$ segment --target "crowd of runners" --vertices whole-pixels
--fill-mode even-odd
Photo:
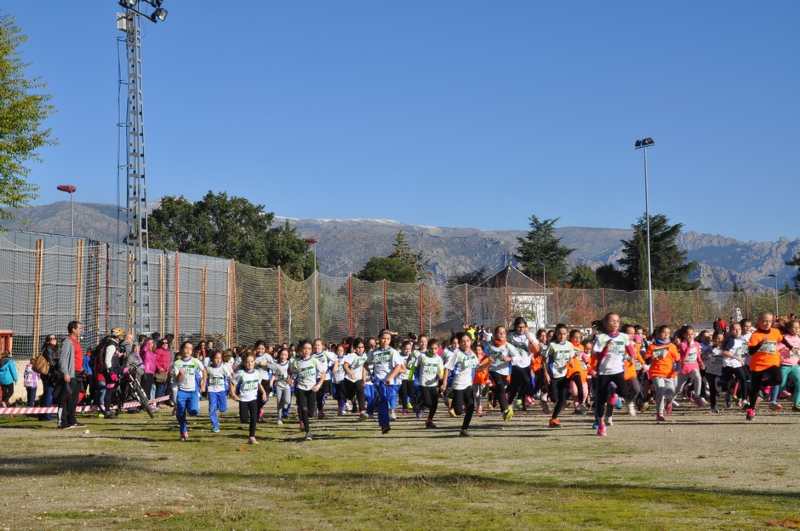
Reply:
[[[622,323],[619,314],[609,313],[586,332],[560,324],[551,329],[529,330],[525,319],[517,317],[510,329],[500,325],[492,330],[470,326],[446,339],[409,335],[404,338],[386,329],[374,338],[347,338],[332,344],[319,339],[272,345],[260,340],[251,347],[219,350],[211,342],[183,342],[176,354],[169,349],[173,337],[130,337],[117,328],[89,353],[80,351],[80,323],[70,323],[70,334],[58,352],[51,337],[44,351],[53,358],[55,394],[65,414],[58,415],[60,428],[79,426],[74,417],[75,402],[95,403],[101,417],[115,416],[111,391],[125,374],[133,374],[149,397],[159,398],[175,411],[181,440],[189,439],[189,417],[200,415],[200,400],[207,400],[211,432],[219,432],[230,398],[238,402],[239,422],[248,425],[248,442],[255,444],[259,422],[282,424],[294,418],[308,441],[312,439],[312,426],[327,415],[354,416],[366,422],[376,418],[382,434],[389,432],[398,415],[416,417],[426,429],[437,429],[436,414],[462,417],[460,436],[469,436],[473,419],[496,411],[509,423],[517,410],[543,411],[549,428],[559,429],[562,414],[586,415],[597,435],[605,437],[618,409],[634,416],[652,408],[659,423],[667,420],[675,407],[706,409],[713,415],[730,408],[741,409],[747,422],[754,419],[760,401],[779,413],[782,399],[790,398],[793,411],[800,411],[800,321],[763,312],[754,323],[747,319],[729,324],[718,319],[713,330],[697,330],[688,325],[675,330],[662,324],[649,336],[640,326]]]

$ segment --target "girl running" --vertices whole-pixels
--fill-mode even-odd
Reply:
[[[232,375],[222,360],[223,357],[221,351],[212,351],[210,364],[206,370],[207,374],[207,384],[206,389],[208,401],[209,415],[212,427],[212,433],[220,433],[220,425],[218,417],[218,412],[223,413],[227,411],[227,396]]]
[[[472,338],[467,334],[463,332],[457,335],[459,350],[455,351],[445,366],[445,375],[442,386],[442,395],[447,391],[447,376],[451,373],[456,374],[452,380],[453,396],[453,407],[458,415],[464,415],[464,417],[459,435],[463,437],[469,436],[469,427],[474,411],[474,395],[473,382],[475,371],[478,365],[478,358],[472,350]]]
[[[568,362],[566,378],[570,383],[570,390],[571,394],[575,399],[574,403],[575,413],[579,415],[585,414],[586,410],[586,404],[588,400],[588,355],[582,341],[582,334],[580,330],[574,329],[570,331],[569,340],[573,346],[577,354]]]
[[[176,415],[179,425],[181,441],[188,441],[188,429],[187,414],[193,416],[199,414],[199,392],[205,379],[205,370],[199,359],[193,357],[193,344],[187,340],[180,347],[180,357],[173,363],[172,372],[177,389],[175,393]],[[200,378],[200,385],[198,385],[198,374]]]
[[[708,348],[703,350],[703,361],[705,368],[705,373],[709,388],[710,408],[711,413],[720,413],[717,404],[719,385],[722,379],[722,374],[724,355],[723,357],[725,333],[721,330],[717,330],[712,334],[711,343]]]
[[[726,407],[731,408],[732,400],[736,395],[737,389],[740,397],[739,407],[744,407],[749,397],[749,382],[745,370],[744,361],[748,354],[747,342],[742,336],[742,325],[738,322],[732,322],[730,331],[723,346],[723,356],[722,381],[723,386],[726,391]]]
[[[289,372],[290,368],[289,355],[289,349],[282,347],[278,350],[277,361],[271,365],[272,377],[271,385],[275,393],[277,409],[277,424],[282,425],[284,420],[288,418],[292,399],[292,381]]]
[[[489,371],[490,378],[493,383],[496,398],[499,402],[504,421],[509,421],[513,416],[513,408],[509,403],[506,388],[510,374],[510,366],[517,349],[512,345],[507,342],[507,332],[505,326],[497,326],[494,330],[493,339],[485,345],[485,350],[487,355],[491,360]]]
[[[345,344],[340,344],[335,346],[336,360],[333,372],[333,394],[337,401],[338,408],[337,413],[338,416],[342,416],[346,414],[346,403],[347,401],[344,384],[344,380],[346,375],[343,365],[345,354]]]
[[[632,416],[637,416],[636,405],[642,391],[638,376],[644,365],[644,361],[640,353],[641,343],[635,342],[635,327],[632,325],[626,325],[622,330],[632,339],[626,350],[624,365],[624,377],[625,383],[624,390],[625,398],[628,402],[628,413]]]
[[[593,349],[594,356],[597,361],[597,375],[595,409],[595,423],[598,436],[607,436],[607,426],[613,425],[613,411],[618,398],[618,394],[624,385],[624,358],[631,339],[625,334],[620,332],[620,316],[612,312],[607,314],[602,321],[603,331],[596,336]]]
[[[438,393],[444,370],[444,365],[441,357],[436,354],[436,349],[439,343],[435,338],[429,341],[429,348],[425,353],[420,355],[417,360],[417,371],[419,375],[420,387],[420,392],[419,401],[417,405],[418,411],[421,411],[423,407],[427,409],[428,413],[425,425],[426,429],[434,429],[437,427],[433,420],[437,409],[439,398]]]
[[[704,406],[704,401],[701,396],[702,386],[702,379],[700,370],[704,368],[701,355],[702,349],[700,343],[696,341],[694,329],[690,326],[686,326],[683,330],[680,336],[681,341],[678,346],[681,359],[676,394],[679,395],[684,389],[687,383],[691,383],[692,389],[692,393],[688,396],[699,406]]]
[[[317,403],[316,393],[320,390],[327,378],[327,366],[316,357],[312,357],[313,348],[310,342],[304,340],[300,345],[300,357],[295,359],[290,366],[290,376],[294,381],[296,389],[295,393],[300,424],[305,433],[305,440],[310,441],[312,437],[310,430],[310,420],[314,414],[314,409]]]
[[[477,416],[482,417],[484,413],[482,403],[482,397],[485,389],[490,385],[491,381],[489,377],[489,367],[491,364],[491,359],[487,356],[482,344],[479,342],[475,342],[474,347],[479,363],[475,373],[475,377],[473,383],[475,387],[475,399]]]
[[[365,366],[367,359],[364,341],[360,338],[356,338],[353,342],[353,351],[345,356],[342,362],[345,372],[345,376],[344,383],[346,395],[353,405],[354,410],[356,406],[361,420],[367,418],[365,399]]]
[[[750,405],[746,413],[746,420],[750,421],[754,419],[756,412],[757,400],[759,396],[759,392],[769,386],[774,386],[770,402],[770,408],[774,411],[779,412],[783,409],[777,401],[778,396],[775,392],[781,382],[781,359],[778,346],[783,340],[783,336],[779,330],[773,327],[774,315],[770,312],[764,312],[759,316],[755,330],[752,334],[748,343],[750,358],[749,364],[751,372]]]
[[[517,348],[511,364],[511,379],[508,391],[508,401],[513,404],[518,403],[520,407],[525,406],[524,401],[533,397],[533,387],[531,383],[532,373],[531,368],[532,356],[539,352],[539,342],[529,330],[525,319],[520,316],[515,318],[512,333],[508,334],[508,342]]]
[[[388,433],[391,428],[390,424],[391,420],[389,412],[392,391],[390,386],[394,384],[396,378],[405,371],[404,360],[397,350],[391,347],[392,335],[387,329],[380,332],[379,339],[380,343],[379,348],[370,353],[368,362],[372,367],[372,380],[374,387],[376,406],[378,410],[379,423],[383,434]]]
[[[680,355],[674,343],[670,341],[671,329],[667,326],[663,325],[657,328],[655,339],[647,349],[646,358],[650,366],[648,375],[655,390],[655,398],[657,411],[656,420],[660,422],[665,421],[665,414],[671,413],[672,403],[675,392],[675,382],[673,378],[674,366],[680,359]]]
[[[249,431],[248,444],[258,444],[255,436],[259,410],[259,395],[264,403],[266,400],[266,391],[262,384],[262,372],[255,369],[255,356],[251,354],[246,357],[243,362],[243,368],[237,371],[234,380],[234,385],[231,386],[231,394],[233,398],[239,402],[240,422],[249,422]]]
[[[800,366],[798,363],[800,360],[800,321],[796,320],[792,320],[787,323],[781,351],[781,382],[778,392],[778,396],[780,396],[780,392],[785,389],[789,378],[792,379],[794,388],[793,399],[793,411],[800,411]]]
[[[405,361],[406,371],[402,378],[399,394],[403,415],[412,410],[416,399],[414,391],[414,373],[416,365],[416,356],[414,350],[414,343],[410,340],[403,340],[401,354]]]
[[[549,424],[549,428],[560,428],[561,424],[558,417],[569,396],[569,381],[567,377],[568,365],[577,353],[573,344],[568,341],[568,330],[565,324],[559,324],[555,327],[553,340],[549,344],[545,353],[546,370],[550,380],[551,391],[550,395],[556,401]]]
[[[313,341],[313,356],[326,370],[326,378],[316,394],[316,411],[319,419],[325,418],[324,408],[327,397],[332,394],[332,378],[338,362],[335,354],[326,349],[323,340],[318,338]]]

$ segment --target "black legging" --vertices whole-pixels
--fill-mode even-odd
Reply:
[[[781,383],[781,370],[779,366],[773,366],[761,371],[751,371],[750,401],[750,408],[755,408],[759,392],[763,387],[778,385]]]
[[[494,384],[494,388],[495,398],[499,401],[502,413],[508,409],[509,404],[506,389],[507,385],[506,376],[496,372],[490,371],[489,375]]]
[[[298,388],[295,392],[295,396],[297,404],[299,420],[303,423],[303,427],[307,435],[310,431],[310,418],[315,414],[316,394],[313,390],[303,390]]]
[[[461,430],[468,430],[474,411],[474,390],[472,385],[464,389],[453,391],[453,407],[457,415],[464,415]]]
[[[415,399],[415,393],[413,381],[407,379],[402,381],[399,392],[400,406],[404,408],[409,404],[413,406]]]
[[[508,388],[508,402],[513,403],[516,398],[524,399],[525,396],[533,396],[533,391],[531,385],[530,370],[530,366],[525,367],[511,366],[511,382]]]
[[[355,382],[346,379],[343,381],[346,398],[352,401],[353,405],[358,407],[358,412],[365,412],[365,404],[364,383],[362,379]]]
[[[428,409],[428,422],[432,421],[437,410],[438,406],[438,388],[434,386],[424,386],[420,388],[420,396],[417,405],[417,410],[420,412],[423,406]]]
[[[715,409],[717,405],[718,391],[718,384],[721,380],[721,376],[709,373],[706,370],[706,379],[709,387],[710,407],[713,409]]]
[[[724,389],[730,394],[737,380],[739,383],[739,396],[744,399],[749,397],[749,386],[744,366],[736,367],[737,368],[725,366],[722,370],[722,380]]]
[[[255,437],[256,431],[256,426],[258,419],[258,410],[259,412],[258,400],[253,400],[249,401],[239,401],[240,420],[242,423],[249,422],[249,437]]]
[[[316,410],[320,415],[324,415],[324,407],[327,396],[331,394],[331,383],[328,379],[322,383],[322,384],[319,390],[316,394]]]
[[[578,397],[578,403],[582,405],[585,399],[584,393],[583,384],[580,373],[576,373],[572,375],[571,380],[576,385]]]
[[[614,407],[607,403],[611,394],[621,392],[624,382],[624,373],[620,372],[615,374],[605,375],[600,375],[596,376],[595,416],[599,421],[604,417],[612,417]]]
[[[551,418],[556,419],[559,415],[565,404],[569,395],[570,381],[565,377],[551,379],[551,398],[556,401]]]

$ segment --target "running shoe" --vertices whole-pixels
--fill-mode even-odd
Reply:
[[[783,410],[783,408],[779,403],[771,402],[769,405],[770,410],[774,412],[779,413]]]
[[[507,422],[511,420],[513,417],[514,412],[513,407],[509,406],[503,414],[503,420]]]
[[[637,415],[637,413],[634,402],[629,402],[628,405],[628,411],[629,415],[633,417]]]
[[[180,440],[186,442],[184,441],[188,441],[188,432],[181,432],[180,436]]]
[[[430,421],[428,422],[426,422],[425,427],[427,429],[436,429],[437,427],[437,426],[434,422]]]
[[[712,407],[710,410],[711,413],[714,414],[719,414],[720,412],[719,408],[715,407]]]
[[[746,411],[746,420],[751,422],[754,418],[756,414],[756,412],[754,408],[748,408]]]
[[[599,422],[596,418],[592,425],[592,429],[595,430],[597,430],[599,427]]]
[[[381,428],[381,433],[384,434],[388,434],[391,429],[391,427],[390,426],[386,426]]]
[[[552,417],[549,422],[549,427],[552,428],[560,428],[561,426],[560,420],[557,418],[552,419]]]
[[[606,425],[602,422],[600,422],[598,427],[597,430],[597,436],[601,437],[605,437],[607,434],[607,430]]]
[[[607,403],[613,407],[616,406],[619,397],[616,393],[612,393],[609,397]]]
[[[541,404],[542,410],[544,414],[550,414],[551,411],[548,402],[545,400],[541,400]]]
[[[666,420],[663,414],[659,413],[656,416],[656,421],[659,422],[665,422]]]
[[[281,426],[282,424],[283,426],[283,422],[281,418],[278,418],[277,421],[277,425]]]
[[[611,416],[605,418],[605,425],[609,426],[613,426],[614,422],[613,421],[613,417],[609,417]]]
[[[397,417],[394,411],[393,410],[390,414],[390,419],[394,421],[395,420],[397,420]]]
[[[459,436],[462,437],[470,437],[470,436],[469,432],[465,429],[461,429],[459,433]]]
[[[364,420],[368,418],[370,418],[369,417],[366,412],[361,412],[359,416],[359,419],[363,421]]]
[[[220,428],[215,428],[217,427],[213,428],[212,428],[211,432],[214,433],[220,433]]]
[[[306,433],[305,437],[305,441],[312,441],[312,435],[310,433]]]
[[[249,437],[248,440],[248,444],[254,445],[258,444],[258,442],[255,437]]]

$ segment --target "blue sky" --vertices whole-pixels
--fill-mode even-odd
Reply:
[[[165,0],[170,16],[164,25],[146,24],[144,43],[146,149],[150,197],[182,194],[195,199],[210,189],[242,195],[282,215],[297,217],[379,217],[426,225],[469,226],[491,229],[526,228],[529,214],[561,218],[561,225],[627,227],[643,210],[642,160],[632,147],[635,137],[652,136],[658,145],[650,152],[652,208],[691,229],[753,240],[800,236],[796,223],[800,154],[793,140],[800,118],[800,39],[797,35],[800,1],[776,0],[768,4],[735,0],[657,2],[403,1],[292,2]],[[63,181],[77,184],[79,201],[115,203],[117,62],[114,0],[4,0],[1,10],[14,16],[30,40],[22,49],[31,73],[43,77],[58,112],[48,121],[60,143],[42,151],[44,162],[33,165],[31,178],[41,186],[40,204],[64,198],[54,187]]]

